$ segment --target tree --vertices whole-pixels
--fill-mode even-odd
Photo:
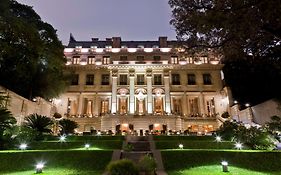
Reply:
[[[58,40],[55,29],[49,24],[42,21],[40,17],[31,7],[20,4],[13,0],[2,0],[0,8],[0,45],[1,49],[0,56],[0,84],[8,88],[29,99],[38,96],[45,98],[51,98],[56,96],[65,89],[66,83],[63,73],[63,67],[65,63],[65,59],[63,55],[63,47],[60,41]]]
[[[78,128],[78,123],[74,121],[67,119],[63,119],[59,121],[59,125],[61,129],[61,134],[73,134],[75,129]]]
[[[8,140],[12,137],[11,136],[7,131],[13,128],[16,123],[16,120],[8,110],[4,108],[0,108],[0,149],[3,149]]]
[[[281,132],[281,117],[277,116],[272,116],[271,119],[271,121],[267,123],[268,129],[271,133],[276,134],[280,134]]]
[[[185,41],[188,52],[200,52],[202,53],[212,51],[217,55],[224,54],[223,62],[225,65],[224,69],[226,84],[232,88],[234,97],[241,102],[248,102],[257,103],[266,99],[274,97],[281,97],[280,89],[281,85],[279,79],[281,79],[281,35],[279,31],[281,31],[280,15],[281,11],[281,1],[269,0],[266,1],[262,0],[232,0],[228,1],[222,0],[169,0],[173,15],[171,23],[175,28],[179,39]],[[260,91],[265,92],[261,96]]]
[[[52,132],[52,130],[50,128],[53,123],[53,121],[48,117],[36,114],[32,114],[24,118],[25,122],[24,126],[28,128],[30,128],[36,131],[37,133],[37,138],[35,139],[39,140],[43,139],[43,134],[46,133],[48,134]]]

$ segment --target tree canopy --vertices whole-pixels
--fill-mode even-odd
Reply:
[[[0,5],[0,49],[1,47],[0,56],[0,84],[29,99],[38,96],[45,98],[51,98],[56,96],[63,91],[66,84],[63,74],[63,68],[65,61],[63,54],[63,46],[57,37],[56,30],[49,24],[42,21],[40,17],[32,8],[32,7],[21,4],[13,0],[1,0]]]
[[[196,50],[213,49],[224,55],[223,63],[225,64],[224,70],[226,83],[232,88],[234,97],[244,102],[251,102],[255,103],[273,97],[281,97],[281,94],[278,89],[281,89],[281,85],[280,81],[281,77],[281,32],[281,1],[271,0],[179,0],[169,0],[173,15],[170,22],[176,29],[178,39],[186,41],[188,50]]]

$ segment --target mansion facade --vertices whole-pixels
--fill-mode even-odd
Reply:
[[[73,74],[71,84],[65,93],[53,101],[56,107],[57,112],[65,117],[78,122],[79,126],[78,132],[86,132],[92,130],[131,131],[135,130],[139,133],[149,130],[167,130],[184,131],[206,133],[216,130],[223,121],[221,117],[222,113],[229,111],[229,94],[227,90],[223,85],[222,65],[219,58],[210,53],[203,55],[192,56],[188,55],[183,43],[178,41],[170,41],[165,37],[160,37],[155,41],[122,41],[120,37],[107,38],[106,40],[101,40],[94,38],[90,41],[76,41],[72,35],[68,45],[64,50],[64,54],[67,60],[65,69]]]

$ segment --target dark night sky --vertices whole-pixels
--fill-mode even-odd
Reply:
[[[65,45],[68,41],[70,32],[75,36],[76,40],[89,40],[93,37],[97,37],[103,39],[114,36],[121,36],[123,40],[157,40],[159,36],[168,36],[169,39],[176,39],[176,34],[173,28],[169,23],[171,16],[171,10],[168,4],[168,0],[18,0],[18,2],[33,6],[34,10],[41,16],[42,20],[48,22],[55,28],[60,39]]]

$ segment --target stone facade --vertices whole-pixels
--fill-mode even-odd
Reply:
[[[57,112],[78,122],[80,126],[79,131],[88,131],[92,129],[101,130],[110,130],[114,131],[121,130],[129,131],[134,130],[138,131],[145,130],[188,130],[192,132],[209,132],[215,130],[220,124],[220,117],[222,113],[229,110],[229,97],[228,93],[223,86],[222,75],[221,71],[223,66],[220,62],[220,59],[210,53],[204,55],[190,56],[184,48],[184,44],[177,41],[170,41],[165,37],[159,37],[159,41],[123,41],[118,37],[108,38],[102,42],[95,38],[90,41],[77,41],[71,36],[69,44],[64,51],[65,56],[67,60],[66,70],[74,73],[71,85],[65,93],[53,101],[57,108]]]

